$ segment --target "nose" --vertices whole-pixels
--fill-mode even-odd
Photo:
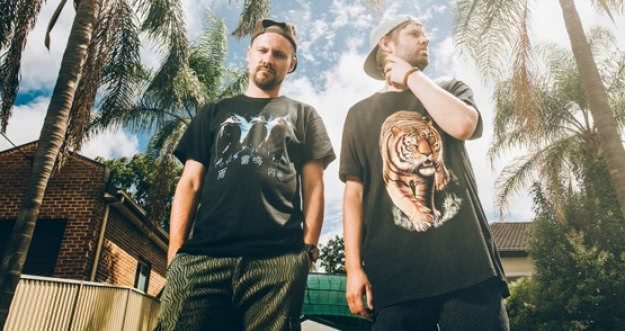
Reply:
[[[420,139],[419,143],[418,144],[418,149],[421,154],[428,156],[431,154],[431,148],[427,140],[428,139]]]
[[[427,37],[423,36],[420,39],[420,43],[426,46],[430,45],[429,44],[429,39]]]
[[[262,53],[261,60],[262,62],[268,64],[273,64],[275,59],[273,52],[269,51],[263,54]]]

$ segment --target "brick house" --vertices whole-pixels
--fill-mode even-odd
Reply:
[[[24,274],[28,274],[61,278],[102,282],[137,288],[150,295],[156,296],[164,285],[166,269],[167,234],[159,227],[148,221],[145,211],[124,192],[115,190],[108,180],[108,171],[105,165],[72,152],[60,172],[54,173],[50,179],[24,269]],[[23,194],[31,169],[31,162],[38,143],[33,142],[0,152],[0,257],[4,254],[7,241],[18,214]]]
[[[507,279],[511,281],[524,277],[531,276],[534,272],[534,264],[528,253],[528,242],[531,235],[532,222],[502,222],[500,223],[494,223],[490,224],[492,234],[498,249]]]

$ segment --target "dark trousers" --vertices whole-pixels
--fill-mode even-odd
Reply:
[[[404,330],[417,331],[509,331],[509,324],[506,310],[499,285],[495,279],[491,279],[473,286],[446,294],[429,298],[408,301],[382,308],[374,313],[373,331],[400,331]]]
[[[189,331],[200,330],[270,330],[281,331],[300,330],[300,318],[308,270],[306,252],[300,252],[273,257],[260,259],[242,258],[218,258],[199,255],[177,254],[167,273],[167,284],[162,296],[159,323],[156,330],[168,331],[179,330]]]

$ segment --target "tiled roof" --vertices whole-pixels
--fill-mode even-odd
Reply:
[[[521,251],[526,252],[528,248],[528,242],[531,230],[532,222],[513,223],[503,222],[501,223],[491,223],[490,225],[492,234],[499,251]]]

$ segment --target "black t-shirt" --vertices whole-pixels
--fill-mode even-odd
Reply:
[[[301,180],[300,175],[303,164],[312,160],[323,160],[324,167],[336,158],[322,120],[312,107],[285,97],[271,98],[253,98],[241,95],[210,105],[198,113],[181,139],[173,154],[184,163],[188,158],[200,162],[207,168],[203,184],[192,238],[186,241],[180,251],[192,254],[203,254],[211,256],[266,256],[277,255],[299,249],[303,246]]]
[[[364,188],[363,206],[364,238],[362,245],[362,257],[365,270],[372,285],[377,308],[403,301],[439,295],[470,286],[494,276],[504,280],[503,271],[478,195],[473,173],[463,142],[448,135],[434,123],[419,100],[409,91],[376,93],[353,106],[348,113],[343,133],[340,168],[340,178],[344,181],[351,176],[362,181]],[[476,109],[471,89],[460,81],[443,82],[440,86]],[[481,118],[472,138],[480,137],[482,130]]]

